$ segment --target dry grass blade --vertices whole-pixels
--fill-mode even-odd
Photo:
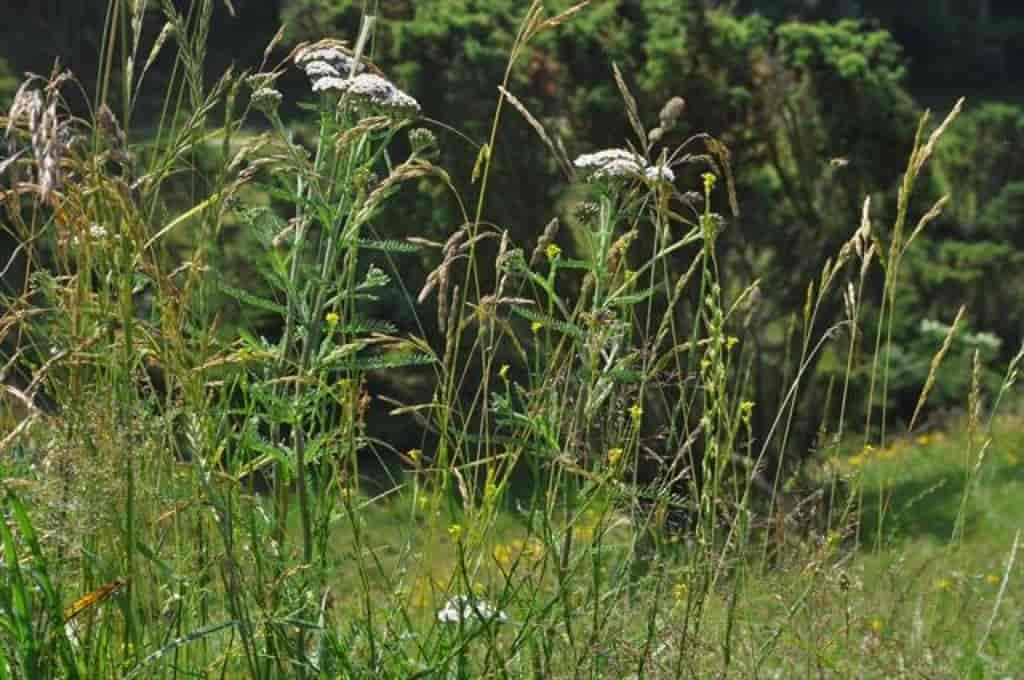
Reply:
[[[740,212],[735,183],[731,169],[731,154],[727,147],[721,142],[713,137],[707,136],[706,141],[708,149],[717,159],[726,180],[726,185],[730,209],[734,217],[740,216]]]
[[[520,23],[520,28],[515,41],[512,52],[514,54],[518,52],[520,48],[528,42],[541,30],[543,22],[541,18],[544,11],[543,2],[540,0],[535,0],[528,9],[523,19]]]
[[[940,349],[933,358],[930,366],[929,373],[924,386],[921,392],[910,423],[909,430],[912,431],[922,408],[926,402],[931,390],[934,386],[937,372],[943,360],[951,345],[962,318],[966,310],[965,306],[961,306]]]
[[[26,151],[22,149],[0,162],[0,175],[4,174],[9,166],[13,163]]]
[[[86,594],[79,598],[66,609],[64,613],[64,619],[66,623],[85,611],[104,602],[106,599],[120,591],[128,582],[124,579],[116,579],[95,590]]]
[[[560,225],[559,218],[555,217],[545,227],[534,251],[532,252],[530,260],[530,266],[535,266],[540,263],[544,255],[546,249],[553,241],[558,232]]]
[[[139,77],[140,84],[149,69],[156,60],[168,38],[174,33],[174,24],[170,22],[166,22],[163,28],[154,43],[152,47]]]
[[[909,238],[907,242],[908,248],[915,238],[928,224],[941,215],[945,205],[949,200],[949,195],[941,197],[926,214],[922,217]]]
[[[498,89],[506,99],[526,120],[553,154],[569,181],[572,181],[574,177],[574,172],[571,164],[568,159],[553,142],[542,125],[529,111],[521,101],[504,87],[499,85]]]
[[[933,131],[924,147],[920,149],[915,158],[915,164],[919,169],[931,156],[939,140],[948,128],[961,112],[965,101],[965,98],[960,98],[942,123]]]
[[[260,71],[265,70],[267,63],[274,48],[278,46],[283,39],[287,25],[283,24],[281,26],[268,44],[263,53],[263,60],[261,63]]]
[[[27,417],[20,421],[18,425],[11,430],[0,442],[0,453],[5,453],[9,451],[9,448],[17,439],[27,429],[34,423],[38,416],[34,411]]]
[[[749,299],[753,297],[760,286],[760,279],[755,279],[746,289],[745,288],[732,304],[726,313],[725,318],[727,321],[737,310],[745,307]]]
[[[863,204],[861,221],[860,226],[855,234],[856,241],[855,246],[859,257],[864,257],[864,248],[866,244],[870,243],[871,235],[871,220],[870,216],[871,200],[870,196],[866,196]]]
[[[1018,529],[1015,535],[1009,558],[1006,565],[1000,584],[999,590],[994,603],[991,616],[986,626],[985,631],[978,643],[976,650],[976,655],[981,656],[985,645],[995,624],[998,612],[1006,594],[1006,591],[1010,576],[1013,571],[1020,542],[1021,531]]]
[[[584,0],[572,6],[555,16],[545,20],[537,27],[537,32],[556,27],[570,20],[576,14],[583,10],[590,4],[590,0]]]
[[[648,148],[647,134],[639,116],[637,102],[631,93],[617,64],[613,62],[613,73],[616,84],[623,98],[630,123],[638,137],[641,141],[643,148]]]

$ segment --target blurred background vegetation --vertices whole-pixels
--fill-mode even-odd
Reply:
[[[730,216],[720,243],[722,278],[733,298],[753,279],[760,279],[759,301],[733,330],[752,351],[751,372],[759,433],[767,432],[792,378],[808,284],[860,223],[863,198],[870,194],[876,226],[891,218],[918,117],[926,105],[943,115],[960,95],[968,96],[968,111],[946,137],[910,215],[922,215],[942,194],[952,194],[951,204],[907,257],[894,340],[888,409],[896,418],[909,419],[931,360],[959,306],[966,303],[969,332],[958,336],[931,401],[933,418],[961,407],[975,348],[993,368],[1013,355],[1024,336],[1024,230],[1024,108],[1024,6],[1011,0],[741,0],[599,0],[563,29],[540,37],[509,88],[565,146],[570,156],[622,144],[633,136],[611,73],[614,61],[626,76],[649,126],[665,100],[680,95],[688,103],[682,123],[662,142],[670,147],[700,131],[722,140],[730,150],[740,211]],[[352,39],[364,11],[381,19],[370,53],[395,81],[419,100],[441,139],[442,165],[451,171],[457,185],[472,192],[472,167],[488,131],[510,48],[525,5],[521,0],[231,0],[216,8],[207,64],[211,81],[234,63],[241,69],[261,62],[264,48],[284,22],[287,36],[271,58],[281,62],[296,43],[328,36]],[[49,74],[56,61],[75,72],[87,92],[96,90],[105,1],[12,0],[0,20],[0,108],[6,110],[24,72]],[[509,229],[513,241],[532,247],[549,219],[563,218],[559,246],[571,253],[575,246],[574,195],[556,163],[521,116],[506,115],[485,219]],[[452,199],[425,182],[419,192],[406,192],[377,223],[383,238],[424,237],[443,240],[463,221]],[[796,418],[790,442],[800,454],[813,450],[830,375],[843,376],[846,358],[826,351],[813,359],[819,380],[799,396],[813,418]],[[137,141],[156,123],[174,60],[157,59],[132,121],[122,121]],[[382,299],[374,315],[436,339],[433,309],[415,310],[399,296]],[[220,268],[227,277],[245,281],[256,238],[240,229],[227,231]],[[298,72],[282,78],[286,120],[303,135],[303,113],[295,103],[306,86]],[[224,299],[227,329],[241,325],[272,337],[278,331]],[[837,292],[818,315],[815,337],[844,317],[842,297]],[[426,254],[421,262],[403,258],[405,285],[418,286],[433,265]],[[413,400],[424,382],[410,375],[383,386]],[[158,13],[148,13],[150,40],[162,30]],[[14,267],[3,283],[13,293],[21,279]],[[715,200],[724,214],[729,203],[724,181]],[[864,300],[879,300],[882,282],[879,275]],[[698,188],[697,166],[678,183]],[[570,0],[551,0],[552,12],[570,6]],[[693,253],[679,252],[681,272]],[[882,249],[888,235],[875,227]],[[649,251],[641,236],[635,252]],[[174,0],[186,12],[190,2]]]

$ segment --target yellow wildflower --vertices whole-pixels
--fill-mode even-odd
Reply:
[[[511,564],[513,560],[513,551],[509,545],[500,544],[495,546],[492,552],[492,556],[499,565],[504,568],[508,568]]]
[[[523,554],[529,559],[533,561],[540,561],[544,554],[544,545],[538,538],[530,538],[524,546]]]
[[[325,319],[329,327],[333,328],[339,323],[340,317],[337,313],[332,311],[326,314]]]

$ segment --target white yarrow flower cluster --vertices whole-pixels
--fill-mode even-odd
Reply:
[[[342,74],[338,69],[327,62],[323,61],[313,61],[305,64],[303,68],[306,74],[315,81],[324,77],[338,77]]]
[[[438,622],[447,623],[490,622],[503,623],[508,621],[507,615],[486,601],[468,596],[459,595],[449,600],[437,615]]]
[[[613,148],[579,156],[573,163],[579,169],[593,173],[593,177],[600,174],[606,176],[616,176],[628,174],[635,175],[643,173],[644,161],[639,155],[627,150]]]
[[[88,227],[88,239],[94,242],[101,244],[110,240],[111,235],[107,228],[101,225],[93,223]],[[77,235],[70,238],[70,244],[76,247],[82,244],[82,240]],[[116,241],[120,239],[119,234],[114,234],[111,238]]]
[[[660,165],[658,166],[651,166],[647,167],[644,174],[647,180],[653,182],[658,182],[673,183],[675,180],[674,172],[666,165]]]
[[[260,87],[251,94],[251,102],[254,107],[269,114],[277,110],[283,98],[281,93],[277,90],[271,87]]]
[[[338,41],[324,40],[309,46],[299,52],[295,57],[295,63],[311,79],[313,92],[344,94],[354,103],[370,109],[374,113],[414,116],[420,112],[419,103],[377,72],[369,72],[365,63],[357,61],[340,47]]]
[[[315,82],[322,77],[337,77],[350,75],[354,69],[357,74],[365,71],[365,65],[361,63],[357,64],[353,58],[338,48],[329,46],[321,47],[312,46],[296,54],[295,63]]]
[[[340,92],[344,91],[347,86],[347,78],[332,76],[328,76],[317,79],[313,84],[312,88],[314,92],[325,92],[333,90]]]
[[[365,73],[352,78],[323,77],[314,83],[313,88],[314,92],[321,92],[332,91],[340,93],[346,93],[352,98],[363,104],[376,108],[392,111],[397,111],[414,114],[420,112],[420,106],[415,99],[398,88],[386,79],[375,74]]]
[[[676,179],[671,169],[666,166],[649,166],[641,155],[625,149],[613,148],[579,156],[573,164],[585,173],[590,180],[630,179],[640,177],[655,182],[662,181],[671,183]]]

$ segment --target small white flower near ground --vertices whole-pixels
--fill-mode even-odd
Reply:
[[[468,596],[459,595],[451,598],[437,614],[438,621],[445,623],[489,622],[504,623],[508,621],[508,616],[486,601]]]
[[[648,166],[645,171],[645,176],[649,181],[671,183],[676,179],[674,173],[668,166]]]

